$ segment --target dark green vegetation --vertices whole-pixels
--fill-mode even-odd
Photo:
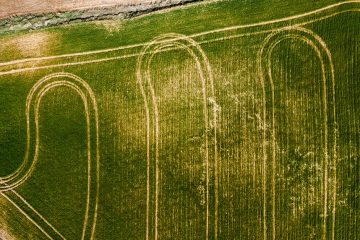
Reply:
[[[271,238],[280,239],[359,239],[360,111],[360,90],[359,83],[360,3],[345,4],[294,20],[199,35],[198,33],[231,26],[254,23],[296,15],[330,5],[336,1],[316,1],[316,3],[298,0],[286,3],[282,1],[223,1],[203,4],[119,22],[114,21],[78,24],[25,33],[3,35],[0,44],[1,62],[33,57],[40,57],[105,49],[147,42],[159,35],[172,32],[193,36],[207,56],[213,75],[214,97],[209,80],[203,85],[195,61],[184,49],[175,49],[155,54],[150,65],[152,87],[143,79],[145,102],[136,76],[137,58],[144,45],[93,54],[33,60],[0,66],[0,98],[2,104],[0,118],[0,176],[11,174],[22,164],[26,149],[26,98],[34,84],[47,75],[60,72],[72,73],[88,83],[95,95],[99,116],[100,189],[98,215],[95,234],[95,239],[146,239],[147,183],[147,105],[149,114],[149,238],[154,240],[156,212],[156,156],[158,152],[158,239],[206,239],[206,210],[209,205],[209,239],[258,239]],[[15,189],[22,196],[67,239],[81,239],[86,204],[87,168],[87,142],[86,113],[82,99],[74,90],[65,86],[59,86],[48,91],[39,104],[39,147],[38,160],[30,178]],[[46,239],[45,235],[2,196],[0,200],[0,238],[31,239]],[[266,38],[277,29],[299,25],[313,34],[306,34],[303,29],[286,30],[296,37],[284,40],[273,46],[269,59],[258,59]],[[331,73],[325,50],[313,48],[310,42],[320,38],[324,42],[333,62],[335,87],[331,80]],[[205,153],[208,153],[209,173],[207,178]],[[323,83],[322,62],[327,80]],[[269,83],[269,68],[274,86]],[[152,100],[152,89],[155,94],[156,104]],[[188,42],[188,47],[194,51],[195,47]],[[205,61],[197,54],[203,67]],[[203,114],[207,112],[208,127]],[[60,76],[61,81],[70,79]],[[285,30],[280,36],[287,36]],[[30,125],[34,128],[34,118]]]

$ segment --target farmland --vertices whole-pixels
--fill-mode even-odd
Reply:
[[[360,2],[318,1],[314,4],[299,0],[286,4],[268,0],[255,4],[231,0],[196,4],[121,21],[103,21],[73,24],[30,31],[2,34],[0,40],[0,96],[2,104],[0,118],[0,239],[265,239],[359,239],[359,215],[360,97],[359,78]]]

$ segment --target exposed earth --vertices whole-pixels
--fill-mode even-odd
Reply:
[[[22,30],[36,29],[40,28],[71,23],[98,20],[123,19],[132,17],[162,9],[203,0],[93,0],[89,1],[79,0],[48,0],[44,1],[38,0],[24,0],[14,1],[0,0],[0,33]]]
[[[1,0],[0,3],[1,6],[0,11],[0,19],[16,15],[22,15],[32,13],[44,13],[62,11],[68,11],[98,8],[106,8],[115,6],[124,7],[122,8],[131,7],[147,8],[152,7],[161,7],[173,5],[178,4],[184,2],[189,2],[189,0],[86,0],[88,1],[82,0],[23,0],[13,1]]]

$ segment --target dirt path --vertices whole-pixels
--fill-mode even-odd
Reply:
[[[26,15],[32,13],[36,14],[43,13],[55,12],[60,11],[68,11],[89,9],[98,8],[106,8],[116,6],[121,8],[136,7],[144,8],[155,7],[163,7],[178,4],[182,2],[189,2],[185,0],[15,0],[17,1],[0,0],[0,19],[6,18],[11,16]]]
[[[80,0],[18,0],[14,1],[0,0],[0,33],[19,31],[22,30],[37,29],[45,27],[54,26],[76,22],[81,22],[99,20],[125,19],[132,17],[162,9],[184,4],[204,0],[92,0],[90,1]]]

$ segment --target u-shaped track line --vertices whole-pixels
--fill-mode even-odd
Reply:
[[[87,128],[87,152],[88,170],[86,209],[85,213],[81,240],[94,239],[98,207],[99,187],[99,156],[98,113],[96,99],[91,87],[83,80],[78,76],[68,73],[57,73],[46,76],[38,81],[29,92],[26,103],[27,147],[24,161],[20,167],[12,174],[6,178],[0,178],[0,193],[7,199],[44,233],[51,239],[65,239],[65,237],[53,226],[20,195],[15,189],[25,182],[31,175],[35,168],[38,158],[38,151],[40,142],[39,133],[39,110],[42,97],[50,90],[57,87],[68,87],[76,92],[81,98],[84,104]],[[31,117],[34,117],[35,131],[35,143],[33,157],[32,161],[29,160],[32,140],[31,139],[32,131]],[[31,218],[37,218],[41,225]],[[59,78],[68,80],[57,80]],[[18,205],[22,204],[23,209]]]

